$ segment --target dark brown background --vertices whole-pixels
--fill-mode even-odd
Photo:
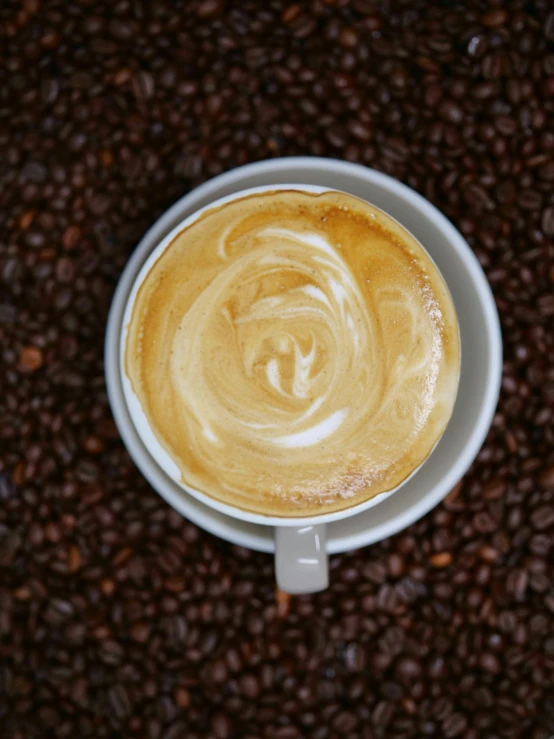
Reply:
[[[0,710],[3,737],[277,738],[376,737],[548,738],[554,734],[554,600],[552,546],[554,519],[554,103],[554,16],[547,1],[498,3],[365,0],[262,1],[3,0],[0,7]],[[145,484],[122,447],[108,409],[103,376],[102,340],[109,303],[119,275],[139,236],[176,198],[207,178],[247,161],[292,154],[327,155],[364,163],[403,180],[439,206],[465,235],[484,267],[495,293],[506,341],[502,398],[490,435],[470,473],[439,508],[404,533],[371,548],[331,558],[331,588],[318,596],[289,598],[275,592],[271,558],[222,543],[181,519]]]

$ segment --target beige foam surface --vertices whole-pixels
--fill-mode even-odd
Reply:
[[[138,292],[132,314],[125,351],[125,371],[158,440],[181,469],[182,482],[221,501],[257,513],[281,516],[315,515],[349,507],[396,487],[429,455],[450,419],[456,394],[460,365],[459,333],[454,307],[441,275],[419,244],[398,224],[376,208],[352,196],[335,192],[314,194],[290,190],[250,195],[204,213],[198,220],[182,231],[154,264]]]

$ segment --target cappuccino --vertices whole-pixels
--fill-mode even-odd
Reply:
[[[453,410],[460,369],[460,340],[455,309],[443,278],[421,245],[399,224],[374,206],[347,194],[330,191],[318,194],[292,189],[249,194],[206,211],[173,239],[151,268],[138,290],[129,322],[124,354],[126,374],[155,436],[179,468],[183,484],[227,504],[253,513],[285,517],[311,516],[346,509],[399,486],[428,456],[444,431]]]

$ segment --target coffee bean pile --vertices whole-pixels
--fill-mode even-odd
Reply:
[[[0,15],[0,715],[2,736],[11,739],[137,737],[149,739],[444,738],[547,739],[554,734],[554,16],[550,0],[438,2],[391,0],[71,0],[1,0]],[[370,548],[331,558],[331,587],[317,596],[290,597],[275,591],[272,558],[225,544],[182,519],[147,486],[122,446],[108,408],[101,348],[108,308],[118,277],[141,234],[176,199],[199,183],[229,168],[264,158],[298,154],[332,156],[368,165],[400,179],[433,201],[463,232],[489,277],[500,313],[506,345],[501,401],[490,434],[469,474],[438,508],[403,533]]]

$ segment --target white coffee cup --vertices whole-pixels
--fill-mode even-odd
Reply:
[[[340,551],[376,541],[400,529],[420,517],[445,496],[467,470],[485,438],[497,401],[501,372],[501,340],[497,312],[485,276],[466,242],[442,214],[414,191],[384,175],[350,163],[314,158],[292,158],[256,163],[224,174],[201,186],[173,206],[144,237],[123,274],[112,305],[106,339],[106,372],[109,396],[117,425],[135,462],[158,491],[176,509],[206,529],[244,546],[275,551],[277,586],[289,592],[314,592],[328,586],[327,552]],[[402,485],[361,504],[337,512],[302,518],[279,518],[252,513],[227,505],[182,484],[178,467],[156,439],[126,376],[122,359],[129,319],[136,294],[154,261],[184,227],[194,221],[208,206],[221,205],[248,190],[275,190],[278,186],[309,191],[341,190],[365,199],[393,216],[418,239],[440,269],[450,289],[459,316],[462,352],[462,366],[458,397],[451,421],[432,454]],[[365,536],[359,521],[373,522]],[[402,493],[393,496],[402,487]]]

